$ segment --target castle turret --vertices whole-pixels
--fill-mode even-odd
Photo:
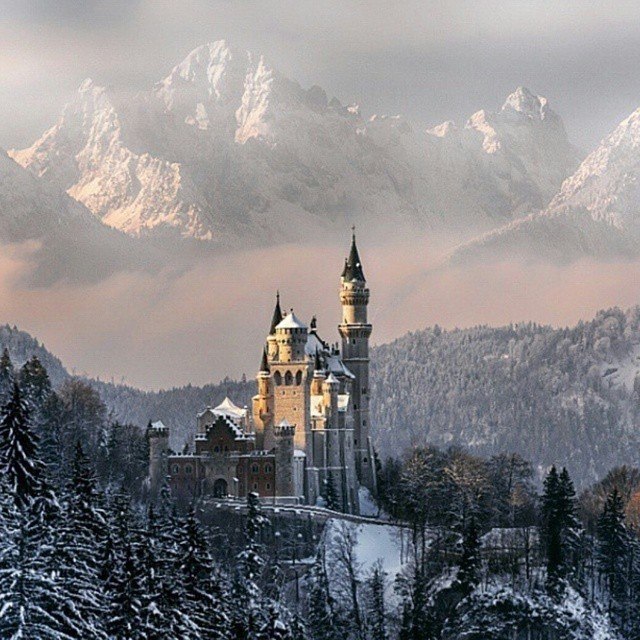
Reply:
[[[291,308],[291,310],[275,328],[275,333],[277,340],[279,352],[278,361],[285,363],[306,361],[305,351],[308,335],[308,329],[306,325],[300,321]]]
[[[256,447],[269,451],[275,446],[273,431],[274,397],[273,392],[273,386],[266,348],[262,355],[260,369],[257,375],[258,394],[253,399],[253,409],[254,425],[256,440]]]
[[[147,431],[147,436],[149,444],[149,470],[150,492],[152,500],[157,498],[168,474],[169,429],[162,422],[158,421],[149,424]]]
[[[295,497],[294,476],[294,448],[295,426],[291,425],[285,418],[274,429],[275,451],[275,495],[281,497]]]
[[[357,477],[360,483],[375,493],[375,473],[373,457],[373,450],[369,434],[369,340],[373,326],[368,322],[367,311],[370,293],[367,287],[363,268],[358,251],[354,231],[350,252],[342,272],[340,296],[343,320],[339,327],[342,340],[342,357],[345,364],[355,376],[351,391],[351,396],[354,420],[354,441]]]

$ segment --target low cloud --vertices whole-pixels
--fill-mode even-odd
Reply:
[[[339,276],[346,247],[324,246],[288,246],[204,258],[196,265],[178,272],[169,269],[154,273],[118,273],[100,282],[81,284],[61,283],[45,288],[24,287],[25,246],[3,247],[0,257],[0,320],[33,333],[71,369],[81,373],[152,388],[204,382],[255,373],[270,318],[276,289],[280,288],[284,307],[292,307],[306,322],[316,313],[322,338],[329,341],[338,340],[337,325],[340,321]],[[530,266],[506,264],[470,269],[430,270],[431,250],[422,238],[411,243],[379,245],[361,243],[363,262],[372,292],[371,317],[374,324],[374,342],[386,342],[408,331],[436,324],[447,328],[526,321],[564,325],[591,318],[598,309],[615,305],[627,307],[640,302],[640,262],[603,264],[586,261],[568,267]]]

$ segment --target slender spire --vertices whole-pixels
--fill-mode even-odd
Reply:
[[[263,351],[262,356],[260,370],[261,374],[263,372],[267,372],[267,374],[270,370],[268,362],[267,353],[266,347]]]
[[[352,226],[352,242],[349,256],[345,262],[345,266],[343,271],[342,276],[346,281],[358,280],[364,282],[366,281],[363,270],[356,243],[355,226]]]
[[[274,335],[276,327],[282,320],[283,316],[280,305],[280,295],[278,290],[277,292],[276,299],[276,303],[273,314],[270,329],[270,335]]]

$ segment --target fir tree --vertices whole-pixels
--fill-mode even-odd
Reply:
[[[260,604],[261,594],[258,582],[265,565],[260,542],[261,532],[268,522],[261,512],[258,494],[252,492],[247,497],[247,512],[245,528],[245,546],[238,558],[238,566],[234,583],[234,596],[235,602],[232,626],[235,637],[239,639],[253,640],[257,638],[260,631],[264,624]]]
[[[3,471],[7,478],[18,507],[23,508],[34,500],[37,496],[42,495],[44,487],[44,468],[37,454],[38,439],[31,427],[29,410],[22,397],[18,384],[14,383],[12,395],[10,399],[2,409],[2,417],[0,421],[0,459]]]
[[[15,375],[13,366],[8,349],[5,348],[0,359],[0,405],[3,406],[9,401],[12,393],[15,380]]]
[[[178,565],[180,574],[185,586],[185,601],[187,613],[197,628],[202,637],[214,640],[225,638],[228,634],[230,625],[226,599],[215,571],[206,541],[192,508],[188,514],[184,523],[180,547],[180,552]]]
[[[330,470],[325,481],[325,495],[326,507],[331,510],[335,511],[340,510],[340,506],[336,490],[332,472]]]
[[[625,524],[624,504],[618,491],[615,487],[607,498],[604,508],[598,523],[598,564],[601,573],[604,577],[608,595],[610,611],[616,610],[619,616],[625,604],[627,575],[626,568],[630,540]]]
[[[387,640],[386,617],[384,591],[385,593],[385,574],[379,561],[374,567],[371,575],[369,579],[369,600],[367,609],[369,636],[370,640]]]
[[[457,581],[463,593],[467,595],[473,591],[475,587],[479,584],[481,567],[480,544],[479,531],[475,517],[472,516],[469,521],[464,531],[462,545],[462,554],[458,572]]]
[[[550,590],[555,591],[561,582],[568,577],[571,570],[571,554],[575,549],[578,524],[575,514],[575,489],[565,468],[559,476],[554,465],[545,479],[542,500],[542,529],[547,561],[547,582]]]
[[[47,371],[40,361],[36,356],[32,356],[22,367],[19,374],[19,383],[24,397],[28,402],[33,413],[39,415],[49,395],[52,391],[51,383]]]
[[[335,640],[337,632],[333,625],[334,618],[325,561],[324,545],[321,544],[309,574],[307,597],[307,627],[311,640]]]

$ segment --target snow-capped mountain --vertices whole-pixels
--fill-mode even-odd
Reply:
[[[138,268],[151,268],[154,258],[154,247],[138,248],[133,252],[134,241],[119,231],[103,226],[85,206],[72,198],[54,185],[38,179],[19,165],[0,149],[0,243],[35,242],[32,256],[30,277],[39,283],[52,282],[59,278],[90,280],[101,277],[117,269]]]
[[[640,108],[618,125],[585,159],[571,176],[567,178],[544,211],[514,222],[463,245],[452,255],[455,261],[464,261],[471,259],[494,260],[509,256],[544,257],[555,260],[567,260],[582,256],[601,257],[636,256],[640,249]]]
[[[399,117],[364,117],[356,105],[344,106],[316,86],[306,90],[271,67],[263,57],[232,49],[223,40],[197,48],[150,90],[124,99],[87,79],[54,126],[28,149],[12,152],[12,158],[41,178],[62,187],[106,224],[136,236],[169,231],[185,236],[231,244],[286,241],[345,226],[346,221],[363,220],[378,226],[401,224],[466,238],[545,205],[577,163],[577,153],[568,142],[561,120],[548,106],[546,100],[519,87],[497,112],[478,111],[460,128],[449,122],[426,131]]]

